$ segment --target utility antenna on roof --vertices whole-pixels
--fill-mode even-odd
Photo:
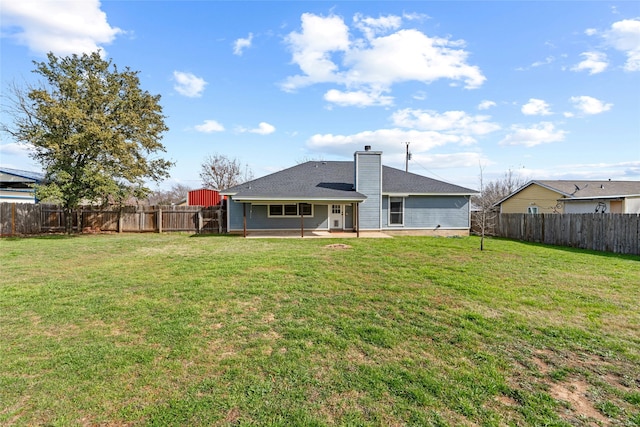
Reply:
[[[410,142],[404,142],[404,143],[406,146],[406,152],[405,167],[405,171],[408,172],[408,163],[410,159],[411,161],[411,153],[409,152],[409,148]]]

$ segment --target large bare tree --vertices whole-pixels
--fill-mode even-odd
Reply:
[[[200,176],[205,187],[217,190],[223,190],[253,179],[253,174],[246,164],[244,168],[238,159],[231,159],[226,156],[217,153],[207,156],[201,166]]]
[[[147,199],[148,205],[170,205],[173,203],[178,203],[187,198],[189,191],[194,190],[190,186],[179,183],[174,183],[168,190],[156,190],[150,193]]]
[[[512,170],[506,171],[502,177],[487,183],[484,182],[483,166],[480,166],[479,182],[480,186],[480,194],[472,197],[472,202],[476,208],[474,221],[479,229],[481,237],[480,249],[484,250],[484,239],[486,234],[492,227],[495,223],[497,215],[494,205],[499,201],[524,185],[526,181]]]
[[[478,205],[491,207],[492,206],[499,201],[521,187],[526,183],[526,180],[509,168],[503,175],[503,176],[492,181],[487,182],[481,192],[480,196],[476,196],[474,200]],[[482,180],[482,169],[481,171],[480,177]],[[479,199],[482,202],[478,203]]]

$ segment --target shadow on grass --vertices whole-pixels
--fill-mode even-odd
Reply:
[[[640,261],[640,255],[624,254],[586,249],[574,247],[553,245],[535,242],[530,242],[521,240],[498,237],[485,237],[485,242],[493,240],[500,241],[507,241],[516,242],[528,246],[552,249],[555,250],[572,253],[581,253],[599,256],[608,258],[623,259],[636,261]]]
[[[34,235],[10,236],[2,236],[2,241],[15,241],[27,239],[48,240],[60,240],[71,239],[76,238],[82,235],[82,234],[75,233],[70,235],[68,234],[52,234],[40,235],[42,234]]]
[[[224,234],[212,233],[201,233],[197,234],[193,234],[189,236],[192,238],[206,238],[227,239],[232,239],[243,238],[243,236],[239,234],[228,234],[222,233]]]

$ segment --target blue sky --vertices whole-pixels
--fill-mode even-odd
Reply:
[[[171,179],[161,184],[164,189],[177,182],[196,188],[201,186],[199,174],[204,157],[216,153],[237,159],[259,177],[310,159],[351,160],[354,152],[368,145],[382,152],[385,165],[405,169],[405,142],[410,142],[409,171],[477,189],[481,167],[485,182],[512,170],[525,179],[640,179],[640,2],[623,1],[505,2],[336,1],[332,2],[96,1],[56,1],[6,0],[2,2],[1,80],[3,93],[9,84],[33,81],[33,61],[43,61],[47,51],[62,55],[100,50],[117,65],[139,71],[142,88],[160,96],[170,130],[163,137],[167,158],[176,162]],[[4,166],[38,171],[24,147],[2,134],[0,162]]]

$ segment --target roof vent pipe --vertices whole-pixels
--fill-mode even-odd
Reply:
[[[364,149],[365,151],[369,151],[371,150],[371,146],[369,145],[365,145]]]

